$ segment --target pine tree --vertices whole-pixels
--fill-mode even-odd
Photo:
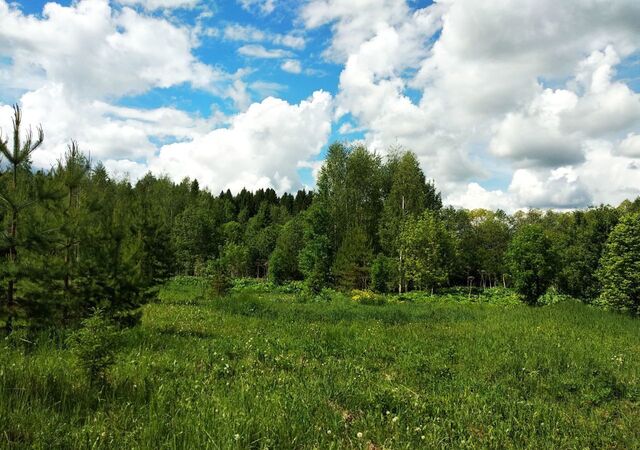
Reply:
[[[29,183],[32,178],[30,172],[30,157],[37,148],[41,146],[44,140],[44,134],[42,128],[38,126],[36,138],[31,130],[27,131],[25,139],[21,137],[22,115],[20,107],[16,104],[14,108],[12,145],[0,135],[0,152],[9,163],[9,170],[4,174],[0,184],[0,199],[6,211],[7,220],[7,228],[3,233],[0,245],[0,251],[6,255],[6,262],[3,269],[2,277],[6,282],[4,313],[7,331],[11,332],[18,310],[16,296],[19,281],[24,275],[20,262],[20,251],[29,244],[21,232],[24,226],[21,222],[25,210],[36,205],[38,201],[37,194]]]

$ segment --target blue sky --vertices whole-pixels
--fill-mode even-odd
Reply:
[[[428,177],[435,180],[446,201],[457,206],[514,209],[535,207],[562,209],[617,202],[640,194],[640,160],[640,4],[633,0],[611,2],[532,0],[518,4],[498,1],[322,0],[144,0],[0,1],[0,113],[6,114],[10,103],[20,102],[33,122],[41,122],[47,133],[46,145],[34,158],[34,164],[47,168],[74,137],[116,176],[134,179],[149,171],[175,178],[196,177],[211,190],[268,187],[283,191],[312,186],[328,144],[336,140],[359,142],[384,155],[390,147],[399,146],[416,152]]]

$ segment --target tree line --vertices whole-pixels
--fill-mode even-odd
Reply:
[[[0,300],[0,320],[8,332],[16,326],[38,327],[75,324],[98,308],[123,325],[135,323],[140,315],[140,306],[154,297],[161,282],[175,275],[199,275],[218,280],[242,277],[268,278],[277,284],[300,280],[309,291],[317,292],[326,287],[342,289],[370,289],[382,293],[421,290],[432,291],[447,287],[515,287],[531,304],[550,287],[576,298],[638,313],[640,291],[640,200],[564,213],[532,211],[509,215],[502,211],[470,210],[445,207],[433,181],[427,180],[414,153],[393,149],[384,158],[360,145],[332,144],[319,175],[316,190],[279,195],[272,189],[214,194],[199,187],[197,179],[174,183],[167,177],[147,174],[136,183],[111,178],[102,163],[93,164],[74,141],[51,170],[32,170],[31,156],[45,141],[41,127],[34,133],[23,125],[20,108],[15,106],[11,134],[0,136]]]

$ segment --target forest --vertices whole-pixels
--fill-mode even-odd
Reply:
[[[175,184],[169,177],[147,174],[136,182],[114,178],[74,140],[51,170],[34,169],[30,159],[46,138],[41,128],[30,131],[16,105],[11,133],[0,136],[0,448],[441,448],[633,448],[638,442],[640,302],[640,199],[570,211],[500,211],[458,209],[444,205],[435,182],[426,178],[416,154],[404,149],[390,149],[384,157],[360,145],[331,144],[313,190],[279,194],[272,189],[210,192],[189,178]]]
[[[75,324],[98,307],[122,324],[135,324],[140,306],[153,298],[162,282],[176,275],[210,276],[219,290],[233,279],[245,277],[267,278],[277,286],[292,281],[302,282],[307,292],[317,294],[325,288],[369,290],[380,293],[421,290],[430,292],[453,287],[473,288],[499,286],[516,288],[526,303],[535,304],[548,290],[593,304],[637,314],[640,306],[640,217],[640,198],[614,207],[606,205],[568,212],[530,210],[509,215],[501,211],[455,209],[444,206],[435,183],[426,179],[415,154],[398,148],[384,158],[361,147],[337,143],[331,144],[314,191],[278,194],[272,189],[214,193],[200,188],[197,180],[185,179],[177,184],[166,178],[148,174],[135,183],[111,179],[102,164],[91,162],[74,141],[53,169],[32,171],[29,156],[44,142],[41,128],[34,134],[21,122],[21,111],[16,105],[12,133],[0,142],[3,159],[0,166],[0,221],[2,225],[0,278],[1,318],[8,333],[15,326],[43,327]]]

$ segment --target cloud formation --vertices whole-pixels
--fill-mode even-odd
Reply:
[[[242,0],[224,6],[244,10],[238,17],[220,19],[199,0],[79,0],[66,7],[51,1],[39,14],[27,14],[6,0],[0,0],[0,86],[6,98],[20,99],[30,123],[44,123],[47,143],[33,158],[40,168],[53,164],[70,138],[76,138],[115,174],[136,177],[148,170],[167,173],[175,179],[197,176],[211,189],[271,186],[281,191],[301,187],[300,167],[317,169],[320,152],[331,137],[360,139],[382,154],[391,146],[402,146],[415,151],[428,177],[435,180],[447,202],[458,206],[502,208],[574,208],[602,202],[615,203],[640,194],[640,95],[628,65],[640,55],[640,3],[635,0],[524,0],[512,3],[501,0],[440,0],[423,8],[407,0],[309,0],[293,9],[288,1]],[[230,107],[221,112],[217,103],[210,114],[180,109],[167,93],[166,101],[146,107],[125,106],[129,97],[173,90],[186,90],[193,100],[204,94]],[[0,103],[0,125],[6,130],[10,109]],[[237,21],[244,16],[256,17],[252,24]],[[297,85],[286,86],[294,73]],[[223,55],[231,55],[227,65],[221,63]],[[327,78],[337,68],[339,77]]]
[[[325,51],[325,58],[346,63],[340,77],[340,90],[336,97],[338,112],[354,116],[356,126],[366,129],[366,142],[381,149],[399,143],[417,152],[429,177],[435,178],[449,202],[474,208],[479,202],[513,209],[523,207],[573,208],[597,202],[619,202],[640,187],[640,180],[631,175],[637,148],[636,136],[640,130],[640,95],[616,77],[616,67],[640,49],[640,4],[634,0],[604,1],[568,0],[560,3],[550,0],[516,2],[460,0],[443,0],[422,9],[412,10],[404,2],[327,0],[311,0],[300,13],[308,28],[330,26],[334,36]],[[477,181],[494,176],[495,170],[511,172],[511,183],[503,189],[485,190]],[[592,182],[594,160],[607,160],[600,169],[604,177],[614,172],[625,184]]]

